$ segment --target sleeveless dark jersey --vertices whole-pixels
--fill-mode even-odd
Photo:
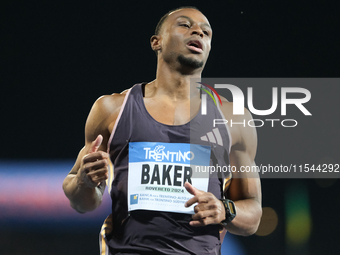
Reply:
[[[101,248],[102,254],[204,254],[220,254],[221,244],[219,237],[219,225],[210,225],[202,227],[192,227],[188,224],[192,219],[190,214],[175,213],[144,210],[139,210],[128,212],[127,197],[128,173],[128,150],[130,142],[187,143],[211,146],[210,166],[229,166],[230,134],[226,125],[219,125],[213,128],[213,119],[224,119],[220,110],[208,96],[207,100],[207,114],[203,116],[200,112],[187,124],[173,126],[157,122],[147,111],[143,99],[143,84],[135,84],[127,93],[108,144],[108,150],[113,165],[114,175],[111,186],[109,182],[110,193],[112,200],[112,214],[105,220],[101,233]],[[219,173],[215,172],[210,175],[207,191],[212,193],[220,200],[223,196],[223,189],[224,181],[230,174],[225,172]]]

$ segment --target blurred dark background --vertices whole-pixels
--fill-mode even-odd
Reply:
[[[268,1],[246,1],[228,0],[224,1],[167,1],[2,1],[0,5],[1,38],[0,43],[1,118],[0,191],[0,254],[98,254],[98,236],[100,225],[108,212],[109,202],[104,203],[99,212],[81,215],[72,211],[62,193],[61,185],[84,142],[84,127],[87,115],[93,103],[99,96],[122,91],[139,82],[155,79],[156,58],[150,47],[149,40],[160,17],[173,8],[190,5],[198,7],[209,20],[214,32],[210,56],[203,77],[280,77],[339,77],[339,24],[339,3],[335,1]],[[256,235],[249,237],[228,236],[229,242],[224,244],[224,254],[339,254],[340,244],[336,239],[340,235],[339,204],[339,181],[335,179],[262,179],[264,215],[263,224]],[[338,127],[339,106],[338,99],[340,88],[334,86],[325,93],[320,88],[316,93],[312,93],[311,108],[315,114],[308,121],[301,117],[303,127],[289,130],[279,129],[258,129],[259,141],[257,163],[340,163]]]

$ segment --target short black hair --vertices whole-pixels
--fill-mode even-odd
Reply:
[[[175,9],[170,10],[169,12],[162,16],[157,25],[155,31],[155,35],[159,35],[159,33],[161,29],[164,22],[170,13],[171,13],[178,10],[185,9],[194,9],[199,11],[199,9],[197,7],[193,6],[181,6],[183,7],[179,7]]]

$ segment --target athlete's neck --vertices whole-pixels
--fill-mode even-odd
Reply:
[[[156,79],[152,82],[150,84],[149,88],[153,95],[165,95],[175,101],[180,100],[187,100],[191,98],[196,97],[199,92],[196,85],[193,81],[193,78],[200,82],[202,69],[198,70],[194,70],[188,74],[183,74],[183,72],[177,70],[165,64],[166,63],[159,62],[157,68]]]

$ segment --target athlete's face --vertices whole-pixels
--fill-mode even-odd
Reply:
[[[203,68],[207,60],[211,48],[212,30],[207,19],[200,11],[193,9],[181,9],[170,14],[165,21],[160,32],[160,53],[165,61],[170,63],[173,61],[185,66],[190,67],[193,69]]]

